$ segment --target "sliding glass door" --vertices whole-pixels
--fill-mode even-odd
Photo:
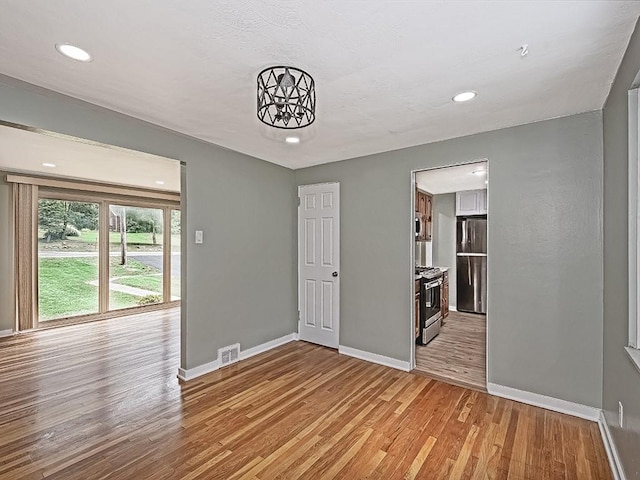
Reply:
[[[93,315],[105,318],[112,312],[120,312],[126,309],[136,310],[167,305],[180,300],[180,211],[173,205],[145,201],[135,202],[112,201],[110,197],[72,192],[61,193],[42,191],[37,201],[37,310],[35,314],[35,324],[89,319]]]
[[[38,303],[39,321],[44,322],[60,318],[99,313],[99,223],[100,207],[98,203],[41,198],[38,202],[37,252],[38,258]]]
[[[171,286],[170,293],[172,301],[180,300],[181,294],[181,211],[173,209],[171,212],[171,263]]]
[[[109,205],[109,250],[109,308],[113,310],[155,304],[163,302],[164,260],[163,249],[163,210],[159,209],[120,205]]]

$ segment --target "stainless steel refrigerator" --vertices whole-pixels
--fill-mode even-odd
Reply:
[[[456,250],[457,254],[456,263],[457,282],[456,280],[457,311],[486,314],[487,295],[486,291],[487,275],[487,221],[486,216],[475,216],[473,217],[457,217],[457,243]]]

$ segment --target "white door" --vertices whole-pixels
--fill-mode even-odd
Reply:
[[[299,339],[334,348],[338,348],[339,332],[339,281],[340,277],[339,262],[339,183],[324,184],[300,186],[298,192],[300,203],[298,210],[298,256],[299,272],[298,285],[300,318],[299,325]]]

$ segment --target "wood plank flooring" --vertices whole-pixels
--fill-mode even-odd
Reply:
[[[92,479],[366,479],[611,479],[597,424],[336,354],[333,350],[297,341],[181,385],[177,380],[179,312],[166,311],[33,333],[0,340],[0,479]]]
[[[426,346],[416,345],[416,371],[437,379],[486,392],[486,316],[451,311],[439,335]]]

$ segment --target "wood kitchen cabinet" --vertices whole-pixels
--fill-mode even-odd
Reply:
[[[415,295],[415,338],[417,339],[420,335],[420,294],[418,293],[416,294]]]
[[[426,192],[416,189],[416,198],[415,202],[416,212],[423,214],[425,223],[425,232],[416,240],[431,241],[432,237],[432,223],[433,201],[432,195]]]
[[[417,339],[420,334],[420,288],[421,290],[420,284],[420,280],[415,280],[415,313],[414,311],[415,318],[415,338]]]
[[[426,195],[422,192],[418,191],[417,211],[422,213],[426,213],[427,209],[426,202]]]
[[[433,197],[429,194],[425,194],[426,211],[425,212],[427,223],[425,238],[428,242],[432,240],[432,228],[433,222],[432,218],[433,210]]]
[[[449,314],[449,282],[448,273],[446,270],[443,274],[443,282],[441,290],[441,313],[443,321]]]

